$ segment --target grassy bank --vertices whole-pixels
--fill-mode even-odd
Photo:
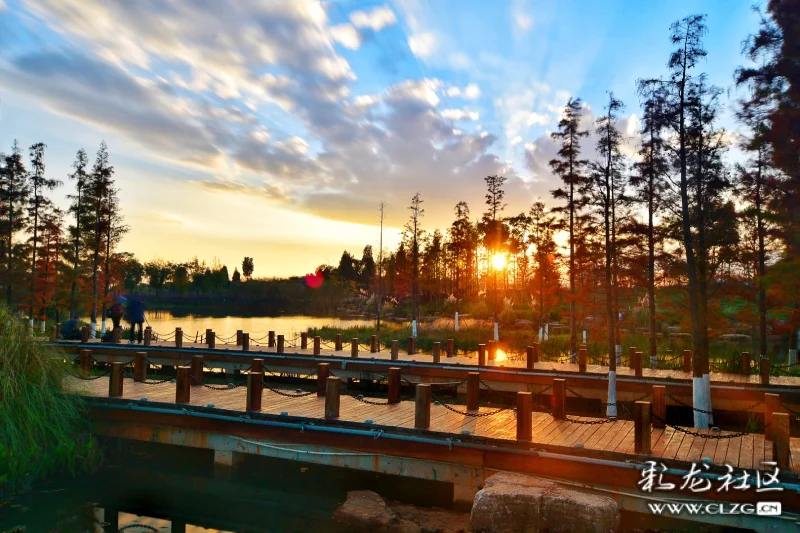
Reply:
[[[27,324],[19,321],[4,307],[0,307],[0,410],[0,502],[15,492],[27,490],[33,482],[52,475],[80,473],[95,464],[99,454],[96,446],[89,433],[88,418],[82,398],[63,392],[62,381],[72,370],[53,350],[31,336]]]

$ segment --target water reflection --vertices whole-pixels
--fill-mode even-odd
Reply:
[[[237,329],[250,333],[251,338],[266,335],[268,331],[274,331],[278,334],[282,334],[290,338],[311,327],[321,327],[328,326],[337,327],[374,326],[374,321],[366,319],[342,319],[330,317],[313,317],[300,315],[271,317],[259,316],[221,316],[179,315],[169,311],[148,311],[146,316],[149,324],[155,331],[162,334],[171,332],[177,327],[181,327],[185,333],[189,334],[193,332],[204,333],[206,329],[212,329],[219,337],[229,337],[236,334]]]

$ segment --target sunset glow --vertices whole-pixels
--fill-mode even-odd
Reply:
[[[503,270],[507,262],[506,256],[501,253],[495,253],[492,257],[492,265],[494,269],[498,271]]]

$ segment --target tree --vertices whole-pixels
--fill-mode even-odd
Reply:
[[[534,262],[533,285],[536,294],[535,303],[538,319],[538,326],[543,327],[547,323],[550,310],[557,304],[557,296],[560,286],[558,279],[557,252],[557,246],[553,238],[557,225],[554,216],[546,211],[544,203],[539,198],[530,209],[530,225],[529,242],[534,248]]]
[[[455,273],[455,284],[454,295],[456,299],[456,312],[459,312],[459,304],[462,297],[462,286],[461,284],[462,272],[467,269],[474,251],[474,228],[469,218],[469,209],[468,205],[465,201],[461,201],[456,204],[454,209],[456,217],[449,230],[450,250],[452,251]]]
[[[148,285],[155,290],[157,297],[160,290],[164,287],[174,270],[174,266],[163,259],[158,258],[144,263],[144,272],[148,279]]]
[[[112,273],[111,264],[114,257],[114,251],[124,235],[129,231],[129,227],[122,223],[122,217],[116,188],[110,183],[105,202],[104,211],[105,221],[103,226],[104,232],[105,249],[104,262],[104,293],[102,308],[102,317],[106,316],[106,310],[109,300],[109,294],[112,281]],[[105,320],[103,317],[103,322],[105,325]]]
[[[36,143],[30,147],[31,169],[28,175],[28,187],[32,194],[29,198],[28,213],[28,230],[31,234],[29,241],[31,245],[31,273],[29,301],[29,319],[33,319],[35,315],[37,280],[36,270],[39,241],[41,214],[51,203],[49,199],[43,195],[45,191],[54,190],[61,182],[57,180],[45,178],[44,152],[46,147],[43,143]]]
[[[69,177],[75,181],[76,195],[67,195],[72,201],[69,211],[74,215],[75,225],[68,228],[72,242],[72,264],[70,298],[70,319],[77,319],[77,289],[79,277],[79,266],[81,258],[82,223],[86,218],[86,210],[85,191],[89,178],[86,169],[88,165],[88,158],[85,150],[80,149],[77,153],[75,162],[73,164],[74,171]]]
[[[360,263],[359,280],[362,287],[368,290],[374,284],[376,269],[376,265],[373,256],[372,245],[366,245],[363,251]]]
[[[58,301],[61,300],[59,278],[65,269],[63,258],[65,246],[63,231],[63,212],[50,204],[42,207],[39,213],[40,221],[39,229],[40,251],[33,269],[33,276],[37,278],[37,298],[34,304],[38,309],[41,320],[45,319],[47,309],[52,308],[55,312],[58,321],[59,316]]]
[[[408,239],[411,245],[412,294],[413,302],[413,320],[419,321],[419,310],[420,286],[419,282],[420,266],[420,242],[424,233],[421,226],[421,219],[424,215],[424,209],[420,206],[424,201],[420,198],[420,194],[418,191],[412,198],[410,206],[408,208],[411,212],[411,216],[404,228],[404,237]]]
[[[101,142],[92,170],[87,187],[88,216],[92,223],[87,227],[86,238],[91,251],[92,279],[92,303],[90,319],[94,332],[96,328],[99,299],[100,263],[105,244],[105,239],[108,223],[107,216],[108,204],[113,186],[114,167],[110,165],[107,146],[105,142]]]
[[[241,275],[237,268],[235,266],[234,272],[232,275],[231,282],[234,284],[239,284],[241,281]]]
[[[669,164],[666,152],[667,144],[662,134],[666,124],[665,108],[667,95],[664,86],[638,82],[638,92],[644,99],[640,133],[643,141],[639,150],[639,161],[633,165],[635,170],[630,177],[630,185],[638,192],[630,199],[647,205],[647,227],[646,231],[647,247],[647,285],[649,336],[649,357],[656,357],[656,308],[655,285],[655,245],[663,239],[657,237],[654,219],[657,211],[661,208],[666,190],[665,178],[669,170]]]
[[[752,65],[737,69],[735,77],[737,85],[749,87],[751,95],[740,104],[740,118],[752,126],[758,125],[760,141],[769,146],[770,160],[778,172],[768,186],[772,191],[772,212],[775,219],[776,234],[783,245],[780,260],[771,269],[770,278],[781,288],[787,302],[794,310],[795,316],[800,306],[800,196],[800,70],[797,66],[800,62],[800,44],[797,29],[800,24],[800,14],[794,0],[770,0],[767,5],[767,13],[761,16],[760,29],[743,42],[742,52]],[[798,349],[797,335],[790,331],[789,349]]]
[[[566,206],[556,208],[553,212],[565,214],[568,218],[569,246],[569,276],[570,332],[570,353],[574,354],[577,350],[575,264],[575,247],[576,243],[575,220],[578,213],[587,203],[586,196],[590,182],[583,172],[587,162],[580,158],[580,139],[588,135],[587,131],[580,129],[580,124],[582,104],[580,99],[569,98],[558,126],[558,131],[551,134],[552,139],[562,142],[557,157],[548,162],[554,173],[562,179],[567,189],[560,188],[550,192],[555,199],[567,200]]]
[[[174,265],[174,269],[171,276],[174,288],[176,289],[181,296],[183,296],[188,288],[190,283],[190,278],[189,271],[186,265],[181,263],[181,264]],[[234,276],[238,276],[238,271],[236,271]]]
[[[15,257],[19,256],[14,252],[19,250],[19,245],[15,245],[13,238],[15,233],[22,230],[25,226],[24,206],[28,199],[29,191],[26,181],[27,174],[18,142],[15,140],[12,146],[12,153],[6,156],[0,188],[0,215],[3,219],[3,243],[6,253],[6,305],[11,306],[13,297],[13,287],[17,273],[15,269]]]
[[[338,275],[341,280],[348,282],[355,282],[358,278],[358,267],[356,259],[347,251],[345,250],[342,254],[337,270]]]
[[[130,293],[135,292],[138,287],[142,282],[145,275],[145,267],[137,260],[133,257],[131,257],[126,261],[124,262],[123,269],[123,287]]]
[[[253,274],[254,268],[254,263],[252,257],[244,257],[242,264],[242,274],[245,278],[249,280]]]
[[[601,159],[592,164],[592,180],[595,186],[594,198],[603,219],[605,260],[605,293],[607,323],[609,371],[616,372],[616,331],[617,311],[614,302],[615,283],[614,277],[617,259],[616,250],[616,205],[623,193],[622,178],[625,162],[620,150],[621,135],[616,126],[619,119],[619,113],[624,107],[621,101],[615,98],[613,93],[609,93],[609,99],[605,115],[597,120],[596,125],[598,138],[596,150]]]

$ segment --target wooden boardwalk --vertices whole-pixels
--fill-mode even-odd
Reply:
[[[736,386],[747,385],[759,386],[761,382],[758,374],[745,375],[711,371],[710,376],[711,384]],[[261,354],[277,354],[276,348],[255,343],[251,342],[249,349],[246,353],[238,345],[218,343],[213,351],[223,355],[245,355],[252,357]],[[679,370],[642,368],[642,379],[653,380],[691,381],[692,373]],[[145,351],[149,348],[175,349],[174,341],[153,341],[149,347],[140,344],[134,345],[100,343],[98,339],[88,341],[99,353],[105,349],[120,348],[130,348],[135,351]],[[545,372],[572,373],[580,375],[578,364],[541,361],[534,364],[534,371]],[[462,355],[447,358],[443,348],[439,364],[451,366],[478,366],[478,360],[476,356]],[[526,369],[526,360],[503,360],[487,361],[487,367],[495,369],[509,369],[522,370]],[[391,361],[390,351],[384,349],[373,354],[362,346],[358,354],[358,360],[371,361]],[[783,376],[770,376],[770,385],[785,387],[800,387],[800,376]],[[401,350],[398,356],[398,361],[409,363],[433,363],[432,354],[418,354],[409,355]],[[320,356],[350,357],[350,345],[346,342],[340,352],[323,346]],[[603,365],[588,364],[585,375],[604,376],[608,373],[608,367]],[[283,356],[292,355],[313,356],[312,348],[286,347]],[[635,377],[635,371],[627,366],[617,366],[617,377]],[[209,348],[205,344],[183,342],[183,349],[196,349],[208,352]],[[81,345],[76,341],[58,341],[66,348]],[[313,341],[309,338],[309,347]]]
[[[530,448],[574,455],[642,460],[642,456],[634,454],[634,422],[622,420],[590,425],[578,423],[599,420],[571,415],[565,420],[556,420],[548,413],[534,412],[532,416],[533,435]],[[651,429],[652,453],[648,456],[669,463],[699,462],[703,458],[712,458],[715,465],[729,464],[735,468],[772,470],[760,463],[773,459],[772,443],[759,433],[725,439],[703,439],[668,427]],[[432,404],[430,431],[455,436],[468,435],[501,441],[516,441],[516,415],[513,409],[500,410],[482,407],[479,412],[495,414],[481,417],[469,416],[451,411],[442,405]],[[405,401],[391,405],[376,405],[366,404],[348,395],[342,394],[339,420],[364,424],[369,420],[374,426],[414,428],[415,402]],[[264,389],[261,413],[305,418],[312,421],[323,419],[325,399],[314,394],[301,397],[286,397]],[[223,390],[214,390],[198,386],[191,388],[191,405],[210,406],[221,411],[245,412],[246,387]],[[148,402],[175,403],[175,383],[149,384],[136,382],[126,377],[124,381],[124,399],[141,402],[146,397]],[[86,396],[107,397],[110,379],[103,377],[89,381],[68,378],[69,389]],[[791,469],[795,475],[800,474],[800,438],[790,438]],[[697,430],[702,434],[710,434],[711,430]],[[463,411],[465,407],[453,405],[456,410]],[[724,436],[732,433],[723,431],[717,434]]]

